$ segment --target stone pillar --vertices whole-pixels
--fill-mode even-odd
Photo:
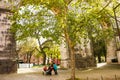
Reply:
[[[10,73],[17,72],[17,68],[16,57],[17,57],[15,51],[16,46],[14,37],[12,33],[10,32],[10,28],[11,24],[10,21],[7,16],[10,15],[11,15],[10,10],[4,9],[5,8],[0,8],[0,73]]]
[[[115,59],[116,58],[116,54],[115,50],[116,52],[115,40],[113,39],[111,40],[106,42],[107,46],[107,60],[106,58],[107,63],[112,63],[112,59]]]
[[[64,45],[66,44],[61,44],[60,48],[61,58],[61,67],[64,68],[69,68],[69,61],[70,61],[69,57],[69,53],[67,49],[69,49]]]
[[[120,51],[117,51],[117,54],[118,64],[120,64]]]

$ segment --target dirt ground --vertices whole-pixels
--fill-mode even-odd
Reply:
[[[44,75],[42,74],[42,70],[40,68],[34,69],[27,69],[23,68],[25,69],[19,69],[19,72],[18,73],[10,74],[0,74],[0,80],[65,80],[69,78],[70,78],[71,74],[71,72],[68,68],[68,70],[58,70],[59,75],[58,73],[58,75],[54,75],[54,71],[53,74],[50,76]],[[87,69],[83,69],[77,70],[76,68],[76,77],[80,78],[82,80],[120,80],[120,64],[107,64],[101,67]]]

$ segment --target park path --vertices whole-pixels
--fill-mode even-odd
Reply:
[[[54,75],[54,71],[52,75],[53,76],[50,76],[42,75],[42,71],[41,70],[43,69],[39,68],[28,68],[30,69],[25,68],[24,69],[20,69],[19,68],[18,73],[10,74],[1,74],[0,76],[0,80],[65,80],[69,78],[70,78],[70,74],[71,74],[70,70],[58,70],[59,75],[58,73],[58,75]],[[97,68],[88,69],[84,70],[76,70],[76,77],[82,78],[82,80],[120,80],[120,64],[109,64],[108,66],[108,64]]]

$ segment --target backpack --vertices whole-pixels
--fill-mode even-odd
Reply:
[[[55,64],[53,64],[53,67],[56,71],[57,69],[57,65]]]

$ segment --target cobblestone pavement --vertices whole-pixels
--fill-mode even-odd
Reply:
[[[69,78],[70,78],[71,74],[70,70],[58,70],[59,75],[58,73],[58,75],[54,75],[54,71],[53,74],[51,76],[45,75],[43,75],[41,69],[39,68],[35,69],[37,68],[33,69],[34,68],[30,69],[25,68],[23,69],[18,69],[18,73],[10,74],[1,74],[0,76],[0,80],[65,80]],[[120,80],[120,65],[113,64],[111,65],[107,65],[103,67],[96,68],[90,69],[80,70],[76,70],[76,77],[78,77],[82,79],[83,80]]]

